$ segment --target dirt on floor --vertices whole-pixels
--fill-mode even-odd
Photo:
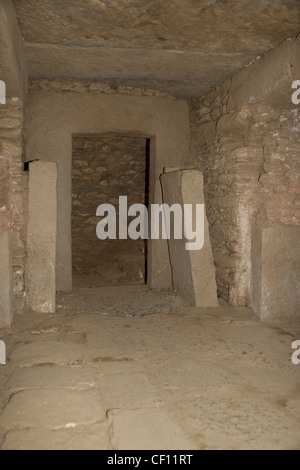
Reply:
[[[111,287],[75,289],[72,293],[58,296],[56,314],[50,315],[27,312],[17,316],[12,330],[0,330],[0,339],[5,341],[7,349],[7,365],[0,365],[0,449],[80,449],[143,450],[254,449],[300,449],[300,366],[292,363],[292,342],[300,337],[299,322],[279,326],[263,324],[248,308],[232,308],[222,301],[219,308],[203,309],[190,307],[175,293],[149,290],[146,286]]]

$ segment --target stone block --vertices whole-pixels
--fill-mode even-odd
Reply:
[[[254,227],[252,234],[252,282],[251,305],[254,312],[263,320],[272,321],[280,320],[300,316],[300,227],[286,226],[273,226],[264,228],[258,227]]]
[[[186,449],[190,450],[194,448],[194,444],[184,431],[172,417],[164,410],[153,408],[146,408],[144,409],[110,410],[109,417],[112,422],[111,431],[113,448],[123,450],[177,450]]]
[[[105,412],[100,402],[99,394],[97,390],[88,390],[84,391],[49,388],[50,389],[24,390],[14,394],[10,402],[6,407],[1,415],[1,425],[4,429],[9,430],[24,428],[55,429],[53,430],[66,429],[71,426],[75,427],[81,425],[91,425],[105,420]]]
[[[296,65],[296,60],[299,55],[299,40],[284,42],[284,43],[266,53],[262,59],[256,61],[250,66],[242,70],[233,76],[230,88],[228,104],[228,110],[231,111],[239,108],[247,103],[268,102],[286,107],[291,105],[291,85],[294,79],[291,64]]]
[[[204,243],[202,249],[194,249],[188,250],[186,245],[187,240],[183,235],[182,239],[175,239],[172,235],[168,241],[173,280],[173,287],[185,298],[192,304],[201,307],[217,307],[218,305],[214,265],[210,240],[207,218],[204,209],[204,218],[201,222],[204,226]],[[175,203],[180,204],[183,210],[185,204],[204,204],[203,181],[203,175],[197,170],[181,170],[161,175],[161,181],[163,192],[163,202],[170,206]]]
[[[30,164],[29,183],[28,208],[27,247],[27,301],[28,307],[35,311],[53,313],[55,309],[56,277],[55,275],[56,253],[57,219],[57,191],[56,187],[57,177],[57,165],[53,162],[45,162],[37,161]]]
[[[12,263],[12,255],[11,236],[10,232],[6,231],[7,232],[0,233],[0,327],[10,326],[13,318],[13,294]]]

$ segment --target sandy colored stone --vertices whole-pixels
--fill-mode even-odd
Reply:
[[[156,137],[150,138],[150,180],[149,201],[161,203],[161,190],[159,178],[164,166],[181,165],[188,154],[190,134],[187,102],[154,96],[133,96],[110,94],[106,95],[86,93],[67,93],[59,91],[33,90],[27,110],[27,132],[26,159],[31,160],[42,157],[46,161],[58,160],[58,170],[57,191],[58,197],[57,228],[57,263],[56,270],[58,291],[70,291],[72,287],[71,234],[71,188],[72,134],[114,134]],[[171,287],[171,275],[169,261],[168,248],[166,240],[149,240],[148,251],[148,282],[152,287],[167,288]],[[49,129],[42,139],[40,131],[41,127]]]
[[[16,428],[22,428],[35,427],[54,430],[72,427],[72,423],[76,425],[85,425],[103,421],[105,420],[105,413],[101,405],[101,399],[98,391],[94,390],[88,391],[76,391],[60,389],[42,389],[38,390],[27,390],[21,391],[13,395],[9,403],[4,410],[0,417],[0,422],[1,426],[8,430]]]
[[[67,429],[60,429],[55,431],[51,430],[40,430],[37,437],[36,430],[32,429],[22,430],[14,430],[10,431],[6,434],[4,443],[2,447],[3,450],[110,450],[111,448],[109,441],[107,429],[107,424],[90,424],[87,426],[83,425],[74,427],[70,427]]]
[[[72,296],[64,294],[60,313],[51,319],[32,311],[16,317],[12,332],[6,339],[9,350],[9,360],[6,366],[0,366],[0,448],[32,448],[153,449],[201,449],[290,449],[299,447],[299,409],[297,395],[299,384],[298,366],[291,362],[292,349],[291,344],[299,329],[299,322],[285,325],[283,329],[262,323],[248,308],[231,308],[224,301],[219,308],[195,308],[180,304],[169,312],[140,315],[140,307],[148,296],[154,304],[168,298],[166,293],[151,290],[143,286],[136,286],[126,291],[125,287],[104,288],[97,294],[97,288],[85,289],[86,302],[75,309]],[[128,300],[132,316],[118,316],[117,311]],[[112,297],[116,308],[107,315],[96,313],[97,309],[112,307]]]
[[[240,107],[248,103],[255,103],[261,101],[286,106],[287,102],[291,99],[291,84],[295,80],[293,70],[298,61],[300,47],[299,40],[294,39],[291,41],[287,41],[278,47],[270,51],[264,56],[262,60],[258,60],[250,67],[246,68],[233,78],[230,89],[230,94],[227,107],[229,111]]]
[[[255,227],[253,231],[253,244],[252,257],[253,263],[252,284],[253,288],[252,293],[252,307],[255,313],[265,320],[272,321],[287,319],[291,317],[299,316],[300,309],[300,228],[296,227],[278,227],[274,226],[265,228]]]
[[[299,226],[299,216],[297,208],[295,183],[299,160],[298,155],[299,112],[294,105],[291,109],[291,75],[296,63],[295,58],[299,51],[299,39],[291,39],[278,48],[271,51],[234,76],[227,86],[218,87],[210,93],[193,101],[191,118],[192,130],[192,153],[190,162],[196,162],[203,171],[205,182],[204,188],[212,247],[215,263],[218,294],[233,305],[251,305],[253,296],[252,289],[256,281],[251,279],[252,262],[251,257],[252,229],[253,225]],[[201,117],[202,110],[213,110],[215,99],[229,104],[222,110],[222,116],[211,123],[211,133],[207,133],[207,124],[202,124]]]
[[[109,417],[112,421],[111,436],[111,441],[114,447],[119,450],[181,450],[185,449],[190,450],[194,448],[192,442],[182,429],[169,415],[166,411],[162,410],[147,408],[145,409],[141,408],[136,410],[119,411],[115,410],[109,413]]]
[[[110,203],[116,209],[117,229],[119,221],[119,196],[126,196],[128,209],[132,204],[145,203],[148,190],[146,176],[147,166],[146,139],[127,136],[111,136],[94,138],[82,137],[73,138],[72,155],[72,251],[73,287],[81,287],[86,284],[98,286],[111,283],[110,273],[113,269],[117,273],[115,282],[130,283],[143,283],[145,278],[145,266],[144,239],[129,240],[110,239],[102,240],[97,237],[96,228],[102,217],[95,216],[98,205]],[[97,167],[101,167],[101,176],[97,171]],[[87,168],[82,164],[87,163]],[[127,222],[129,224],[131,217]]]
[[[69,367],[44,365],[46,366],[34,367],[28,367],[18,368],[9,379],[6,386],[14,393],[23,390],[45,388],[59,388],[75,390],[88,390],[94,387],[96,383],[96,371],[92,368],[84,368],[77,366]]]
[[[237,11],[234,0],[219,3],[203,0],[195,3],[191,0],[179,1],[176,5],[170,0],[151,5],[145,0],[135,3],[126,0],[113,2],[107,0],[97,3],[89,1],[83,5],[77,0],[65,0],[64,5],[57,5],[54,0],[45,0],[38,8],[33,0],[13,0],[22,35],[26,39],[25,48],[30,76],[38,78],[59,78],[63,77],[107,82],[112,89],[121,88],[127,93],[138,87],[155,89],[182,97],[200,96],[236,73],[259,55],[282,43],[286,38],[295,36],[299,31],[299,5],[297,0],[292,0],[287,4],[268,3],[267,7],[258,0],[253,0],[250,5],[246,0],[242,0]],[[51,29],[49,25],[49,12],[51,12]],[[138,19],[132,24],[132,18]]]
[[[292,364],[292,341],[299,337],[299,235],[299,136],[300,106],[291,102],[292,82],[300,78],[299,0],[275,1],[193,1],[135,2],[124,0],[121,9],[118,0],[57,1],[5,0],[0,5],[0,76],[7,88],[6,105],[0,104],[0,253],[0,328],[7,306],[16,312],[11,336],[2,330],[8,353],[7,365],[0,365],[0,448],[111,448],[121,446],[140,449],[145,445],[190,446],[194,449],[299,449],[299,365]],[[151,297],[148,289],[115,289],[62,297],[56,312],[44,316],[23,309],[26,289],[46,289],[72,291],[71,254],[71,136],[114,134],[150,138],[150,202],[162,203],[159,176],[165,167],[198,168],[204,175],[204,195],[219,296],[239,308],[234,310],[220,300],[221,307],[203,309],[188,307],[162,290]],[[46,239],[39,224],[47,214],[40,211],[27,243],[28,174],[23,162],[38,159],[58,162],[58,229],[56,267],[53,253],[47,253],[33,280],[30,269],[31,248]],[[118,165],[95,166],[84,161],[76,171],[83,183],[92,186],[82,193],[93,199],[93,186],[100,182],[102,198],[107,190],[108,201],[115,204],[120,172]],[[149,241],[148,285],[161,289],[172,287],[167,241]],[[134,155],[126,154],[128,168],[123,175],[132,191]],[[131,255],[124,250],[116,270],[130,270]],[[112,269],[105,280],[112,285],[119,279]],[[78,237],[78,245],[86,243],[87,233],[85,226]],[[280,324],[281,328],[267,326],[260,318]],[[193,277],[185,276],[187,288],[193,288]],[[76,195],[74,207],[82,205],[82,195]],[[70,412],[81,424],[68,422]],[[31,83],[29,96],[27,66]],[[86,223],[96,223],[92,215]],[[179,257],[184,267],[185,253]],[[251,306],[258,316],[243,306]],[[105,167],[111,173],[104,177]]]
[[[204,227],[204,243],[199,250],[187,250],[187,238],[183,235],[182,239],[174,239],[173,236],[168,240],[172,270],[173,282],[174,287],[187,300],[194,305],[204,307],[218,307],[217,293],[213,260],[207,221],[204,207],[204,220],[201,219],[200,227]],[[161,179],[163,194],[163,201],[170,206],[175,203],[179,203],[184,214],[184,204],[204,204],[203,183],[203,175],[197,170],[183,170],[162,174]],[[197,233],[197,238],[200,238],[200,233]]]
[[[10,361],[22,367],[29,367],[33,365],[37,366],[42,365],[64,365],[68,364],[72,365],[80,364],[85,356],[85,345],[72,341],[63,342],[56,339],[51,340],[51,339],[44,340],[42,343],[38,341],[29,342],[27,337],[28,342],[20,344],[8,355]]]
[[[131,373],[128,371],[127,373],[117,374],[110,374],[100,378],[99,383],[104,396],[104,404],[107,409],[112,409],[116,408],[125,410],[132,407],[133,403],[135,408],[160,407],[162,406],[162,398],[157,390],[145,373]],[[141,388],[143,389],[143,394],[138,393]]]
[[[0,327],[10,326],[13,318],[13,306],[12,265],[12,251],[11,236],[10,232],[0,233],[0,290],[1,294],[0,299]]]
[[[14,7],[11,1],[6,1],[1,5],[0,14],[0,39],[1,49],[0,47],[1,61],[0,67],[1,79],[5,82],[7,95],[5,99],[7,104],[12,97],[24,98],[27,94],[28,81],[27,70],[27,66],[23,49],[21,35],[18,26],[18,22]]]
[[[41,162],[37,161],[30,164],[29,188],[28,213],[27,246],[27,303],[30,308],[35,311],[47,313],[51,313],[55,312],[56,298],[56,275],[55,271],[56,263],[57,214],[57,167],[55,162]]]
[[[181,169],[178,167],[174,166],[170,166],[168,167],[164,167],[164,173],[169,173],[174,171],[178,171]]]

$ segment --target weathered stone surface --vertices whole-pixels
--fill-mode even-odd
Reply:
[[[140,409],[134,410],[125,410],[123,411],[113,410],[109,412],[109,416],[112,421],[111,436],[111,441],[115,449],[130,450],[169,450],[194,449],[193,443],[184,432],[182,428],[170,417],[166,411],[153,408]]]
[[[115,208],[116,212],[117,232],[119,225],[119,196],[127,196],[127,207],[138,203],[147,205],[149,188],[147,178],[149,164],[145,138],[138,138],[126,136],[97,137],[96,138],[80,137],[73,139],[72,163],[72,263],[74,277],[82,275],[90,275],[89,278],[100,285],[111,282],[109,274],[113,270],[119,275],[115,282],[129,282],[134,281],[140,283],[145,281],[145,243],[143,239],[133,240],[129,238],[125,240],[113,239],[100,240],[96,234],[96,227],[101,218],[96,216],[97,207],[101,204],[112,204]],[[127,225],[133,219],[129,217]]]
[[[155,450],[165,445],[173,450],[191,445],[191,450],[206,449],[290,449],[299,447],[299,374],[291,359],[291,338],[298,338],[299,325],[289,325],[289,329],[273,328],[263,323],[247,308],[234,309],[221,301],[218,309],[200,309],[183,306],[164,313],[140,316],[146,298],[154,296],[154,303],[166,298],[164,293],[136,285],[133,290],[122,287],[81,290],[87,300],[76,307],[72,293],[61,296],[58,316],[46,316],[31,312],[16,316],[11,335],[4,336],[9,352],[7,365],[0,368],[0,448],[69,448],[122,449],[124,445],[134,449],[149,445]],[[100,315],[96,307],[109,308],[113,297],[114,306],[123,309],[133,296],[135,300],[130,316]],[[84,332],[88,340],[82,344]]]
[[[0,420],[1,426],[8,430],[19,428],[37,427],[41,428],[54,430],[66,428],[72,423],[76,426],[86,424],[93,424],[105,420],[105,413],[101,405],[99,393],[97,390],[83,391],[78,391],[55,389],[42,389],[38,390],[25,390],[13,395],[9,403],[6,407],[1,415]],[[52,413],[55,408],[56,412]]]
[[[129,0],[117,1],[105,0],[98,2],[91,0],[85,2],[66,0],[60,5],[54,0],[45,0],[37,6],[35,0],[13,0],[24,41],[30,77],[69,78],[106,80],[116,87],[142,87],[158,89],[182,97],[199,96],[226,79],[245,66],[258,55],[281,43],[287,38],[298,34],[300,9],[297,0],[285,2],[264,2],[253,0],[250,5],[247,0],[219,2],[204,0],[196,2],[192,0],[166,0],[152,4],[145,0],[135,3]],[[49,14],[51,14],[51,27],[49,27]]]
[[[10,229],[10,221],[11,217],[9,200],[10,184],[10,169],[8,161],[5,159],[0,158],[0,232],[4,232]]]
[[[252,66],[244,69],[233,77],[230,89],[230,93],[227,106],[229,111],[234,109],[238,109],[242,106],[249,103],[255,103],[261,101],[281,106],[285,106],[291,97],[291,85],[296,77],[294,68],[299,61],[300,47],[299,40],[293,39],[270,51],[264,56],[263,60],[259,60],[252,64]]]
[[[37,162],[30,163],[28,214],[27,243],[27,305],[33,310],[41,312],[55,312],[56,280],[55,272],[56,254],[57,218],[57,165],[53,162]]]
[[[72,289],[71,232],[71,176],[72,134],[105,135],[109,134],[130,135],[150,138],[150,181],[149,202],[161,203],[161,191],[159,176],[165,166],[182,165],[189,150],[190,134],[187,102],[154,96],[130,96],[113,94],[69,93],[59,91],[33,90],[31,96],[27,116],[27,138],[26,158],[31,161],[43,155],[43,159],[51,161],[54,157],[58,159],[58,231],[57,254],[57,289],[65,291]],[[148,282],[155,287],[171,287],[171,276],[167,244],[166,240],[149,240],[148,249]],[[41,127],[48,129],[48,133],[42,136],[40,131]]]
[[[154,96],[167,97],[172,99],[176,98],[172,95],[155,89],[118,86],[119,87],[110,86],[108,83],[95,81],[85,80],[76,81],[76,80],[57,79],[32,79],[29,84],[29,90],[37,90],[41,89],[46,90],[60,90],[80,93],[86,91],[97,94],[101,93],[108,94],[120,94],[140,96]]]
[[[187,247],[187,239],[184,235],[181,239],[176,239],[172,236],[168,241],[171,261],[173,282],[174,288],[178,290],[191,304],[201,307],[217,307],[218,305],[216,284],[214,267],[206,215],[204,209],[204,220],[197,220],[197,235],[195,240],[191,243],[201,243],[201,248],[188,250]],[[203,183],[203,175],[197,170],[182,170],[160,175],[163,191],[163,202],[170,206],[174,204],[180,204],[183,212],[184,204],[204,204]],[[204,233],[204,241],[203,248],[201,241],[202,229]],[[192,227],[195,228],[195,211]],[[201,227],[201,233],[198,232]]]
[[[44,388],[59,388],[75,390],[88,390],[95,386],[96,381],[95,376],[95,371],[87,366],[84,369],[80,367],[49,366],[45,365],[44,367],[21,367],[15,370],[14,374],[9,379],[6,386],[14,393],[24,390]]]
[[[289,60],[293,68],[299,45],[299,38],[287,42],[277,49],[272,51],[233,77],[230,81],[191,103],[192,151],[190,163],[194,162],[203,173],[205,182],[204,187],[212,245],[216,267],[216,275],[219,294],[234,305],[251,305],[251,236],[252,226],[261,224],[299,226],[300,222],[299,214],[299,110],[291,102],[291,76]],[[285,68],[281,68],[280,64],[286,64]]]
[[[235,305],[251,305],[251,230],[253,225],[299,226],[300,222],[299,189],[299,109],[291,101],[291,84],[299,75],[300,37],[292,38],[298,31],[299,3],[293,0],[277,5],[241,2],[237,15],[226,15],[232,9],[233,1],[212,3],[208,0],[184,8],[180,0],[176,8],[171,2],[149,6],[145,0],[138,4],[126,3],[127,8],[118,9],[118,2],[86,2],[83,7],[76,1],[57,6],[53,0],[48,0],[37,8],[34,1],[7,0],[0,8],[0,71],[8,89],[7,104],[0,106],[0,153],[6,163],[1,168],[0,209],[0,232],[12,230],[12,261],[15,308],[22,308],[25,285],[27,179],[23,171],[23,106],[27,93],[27,75],[18,25],[19,21],[30,70],[32,94],[30,100],[43,100],[40,107],[35,103],[29,113],[28,160],[39,158],[53,159],[59,154],[59,232],[57,272],[58,289],[71,289],[70,157],[70,135],[82,133],[126,133],[152,138],[151,161],[155,163],[150,173],[154,184],[150,192],[151,202],[161,202],[158,178],[164,164],[181,166],[189,152],[189,126],[186,103],[174,100],[172,95],[186,98],[212,90],[191,104],[191,125],[193,136],[191,162],[204,172],[208,219],[210,224],[219,294]],[[149,244],[149,282],[159,287],[171,287],[166,242],[154,241]],[[118,168],[110,166],[111,179],[99,182],[103,190],[111,190],[109,202],[116,204],[117,179]],[[78,169],[83,182],[89,182],[96,167]],[[117,261],[121,269],[131,271],[129,256]],[[41,127],[48,129],[44,142],[37,142]],[[242,25],[244,30],[240,41],[236,41],[236,32]],[[211,23],[218,29],[218,35],[210,36]],[[212,86],[233,75],[230,79],[211,90]],[[98,24],[106,24],[100,36]],[[73,204],[79,209],[81,201],[79,197]],[[129,18],[137,18],[132,28]],[[47,23],[51,10],[51,29]],[[96,223],[92,216],[88,223]]]
[[[74,341],[57,341],[57,338],[51,339],[46,338],[41,345],[41,342],[23,343],[18,345],[13,352],[9,355],[9,359],[15,363],[20,367],[43,366],[49,366],[58,365],[62,366],[69,365],[69,366],[78,364],[84,359],[85,355],[86,345],[83,343],[78,343]]]
[[[25,259],[25,218],[27,198],[27,181],[24,177],[22,158],[23,154],[23,142],[22,138],[23,126],[23,111],[22,102],[18,97],[9,98],[8,96],[6,105],[0,105],[0,232],[11,231],[12,249],[12,269],[13,275],[14,309],[17,311],[23,307],[24,301],[24,281]],[[14,77],[15,82],[9,89],[11,93],[13,88],[17,94],[17,89],[22,94],[18,83],[18,77]],[[0,55],[5,44],[0,42]],[[4,34],[5,29],[0,32]],[[6,293],[5,296],[10,294]]]
[[[259,315],[261,319],[271,321],[277,321],[284,318],[295,317],[299,317],[300,313],[300,227],[284,226],[274,226],[262,228],[256,226],[253,231],[252,252],[252,298],[251,306],[254,312]]]
[[[135,368],[136,370],[135,364],[130,364],[131,368],[127,371],[120,372],[116,374],[110,373],[101,378],[99,382],[104,395],[103,404],[106,409],[116,409],[116,408],[125,410],[131,408],[134,403],[134,408],[156,408],[162,406],[163,404],[162,396],[157,389],[151,382],[145,372],[140,373],[136,373]],[[138,391],[143,387],[144,392],[141,396]]]
[[[10,326],[13,318],[13,291],[12,268],[12,252],[11,237],[10,232],[0,232],[0,327]]]
[[[0,72],[1,80],[5,81],[7,94],[7,98],[15,97],[24,98],[27,94],[27,69],[22,45],[22,41],[18,26],[18,21],[16,17],[14,6],[10,0],[1,3],[0,12]]]
[[[111,446],[109,440],[107,427],[106,423],[100,423],[98,424],[92,424],[70,427],[67,429],[49,430],[39,429],[38,435],[36,429],[28,429],[25,431],[13,430],[6,433],[5,440],[2,446],[2,450],[91,450],[110,450]]]

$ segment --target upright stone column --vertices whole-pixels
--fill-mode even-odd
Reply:
[[[173,285],[183,297],[187,299],[190,303],[199,307],[218,307],[217,290],[216,285],[215,272],[208,228],[208,224],[204,209],[204,220],[201,221],[204,226],[204,243],[201,249],[192,250],[188,250],[186,244],[188,241],[184,236],[180,239],[175,239],[172,237],[168,240],[171,265],[172,269]],[[163,202],[170,206],[175,203],[180,204],[184,214],[184,204],[192,204],[194,208],[196,204],[204,204],[203,179],[202,173],[197,170],[180,170],[161,174],[161,180],[163,192]]]
[[[293,318],[299,318],[300,314],[300,227],[294,226],[278,226],[262,227],[254,226],[252,232],[252,276],[251,307],[256,314],[263,320],[270,321],[275,321]]]
[[[56,282],[55,270],[56,262],[57,215],[57,164],[53,162],[47,162],[38,161],[30,163],[29,169],[29,188],[28,211],[27,248],[27,303],[28,307],[35,311],[40,312],[51,313],[55,312]]]
[[[13,296],[12,263],[12,257],[11,236],[10,232],[6,231],[1,233],[0,234],[0,327],[5,327],[10,326],[13,318]]]

